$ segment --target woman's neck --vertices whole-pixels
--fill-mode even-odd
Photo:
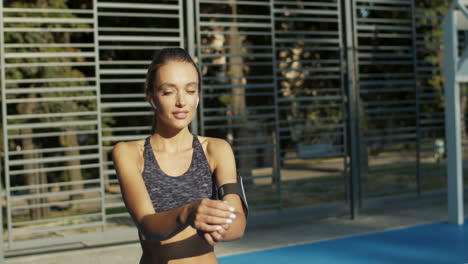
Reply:
[[[187,126],[182,129],[177,131],[171,130],[173,131],[168,131],[164,129],[157,129],[155,133],[152,136],[153,140],[153,148],[157,151],[167,152],[172,153],[182,151],[187,149],[187,147],[191,145],[193,141],[193,137]]]

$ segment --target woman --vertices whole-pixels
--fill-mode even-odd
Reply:
[[[142,252],[140,264],[159,263],[181,264],[186,263],[218,263],[212,247],[221,241],[237,239],[243,236],[246,224],[247,206],[243,195],[234,187],[238,185],[235,161],[232,149],[225,140],[214,138],[196,136],[190,132],[188,126],[196,114],[200,90],[200,74],[196,65],[185,50],[178,48],[167,48],[155,56],[148,70],[145,89],[147,99],[154,109],[154,122],[151,135],[142,140],[117,143],[113,148],[112,155],[125,204],[138,229]],[[220,190],[223,194],[222,200],[216,200]]]

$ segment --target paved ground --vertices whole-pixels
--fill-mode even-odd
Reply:
[[[365,206],[366,210],[361,212],[358,218],[352,221],[341,206],[327,208],[329,211],[312,210],[289,212],[288,214],[255,216],[250,219],[247,231],[242,240],[222,243],[216,247],[217,256],[223,256],[265,249],[325,240],[359,234],[382,231],[415,225],[447,220],[447,209],[445,196],[433,196],[429,198],[394,201],[390,202],[380,201],[368,202]],[[141,252],[138,242],[123,242],[115,241],[110,245],[89,245],[85,248],[68,250],[55,250],[55,252],[15,256],[10,256],[5,259],[5,263],[11,264],[28,263],[43,264],[62,263],[71,264],[138,263]],[[322,217],[327,214],[336,217]],[[468,205],[464,211],[468,212]]]

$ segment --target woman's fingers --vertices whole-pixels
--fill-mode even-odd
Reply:
[[[211,233],[204,233],[204,236],[205,240],[212,246],[214,246],[218,243],[212,238]]]
[[[228,229],[230,224],[233,222],[237,215],[233,213],[234,208],[227,203],[219,200],[204,199],[199,202],[193,216],[193,225],[195,228],[205,232],[211,232],[218,231],[222,228]]]

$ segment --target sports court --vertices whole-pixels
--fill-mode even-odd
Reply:
[[[411,263],[415,264],[442,263],[468,263],[468,234],[467,223],[461,226],[451,225],[446,222],[439,222],[428,224],[388,231],[359,235],[319,242],[259,251],[223,257],[219,262],[223,264],[237,264],[250,263],[265,264],[270,263],[285,264],[327,263],[332,264],[347,263],[351,264],[390,263]]]

